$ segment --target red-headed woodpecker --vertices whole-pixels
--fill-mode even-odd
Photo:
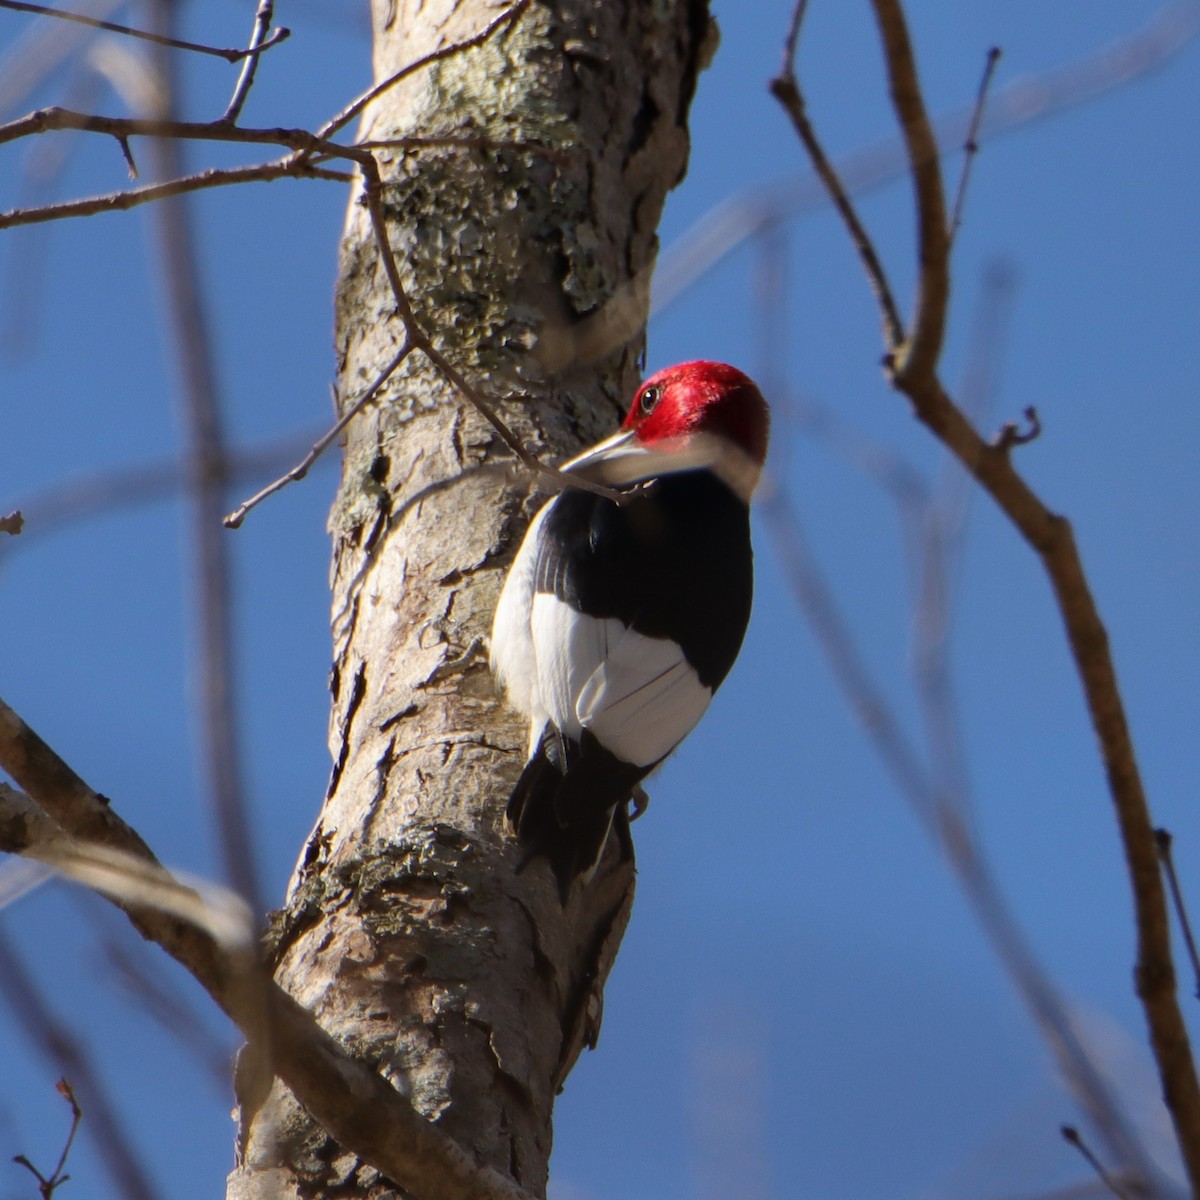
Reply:
[[[767,452],[769,408],[753,381],[726,364],[698,360],[663,370],[641,385],[619,432],[564,465],[563,472],[622,491],[621,502],[570,486],[542,507],[531,524],[504,584],[493,623],[491,663],[513,706],[530,718],[529,757],[506,808],[509,821],[526,851],[521,868],[538,855],[549,858],[564,905],[576,876],[591,877],[616,816],[624,846],[628,847],[628,806],[641,780],[658,766],[696,725],[739,652],[752,606],[752,561],[748,505]]]

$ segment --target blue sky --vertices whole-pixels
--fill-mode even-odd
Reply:
[[[1080,1117],[943,863],[873,757],[789,592],[760,519],[756,612],[742,657],[702,726],[654,783],[651,810],[637,826],[638,907],[608,989],[601,1047],[577,1066],[558,1105],[552,1193],[559,1200],[704,1200],[729,1193],[729,1171],[748,1198],[1017,1196],[1084,1176],[1056,1129]],[[1109,631],[1156,820],[1174,831],[1184,886],[1194,898],[1200,847],[1197,459],[1200,311],[1197,41],[1160,67],[1101,97],[983,141],[957,246],[945,380],[958,385],[986,271],[999,262],[1014,278],[1010,319],[992,338],[1003,364],[989,427],[1037,405],[1045,431],[1017,460],[1050,505],[1072,518]],[[0,322],[27,317],[0,366],[0,506],[23,505],[29,532],[0,551],[0,691],[174,866],[218,873],[192,728],[191,590],[182,505],[172,497],[41,529],[37,499],[92,473],[170,459],[182,434],[143,212],[6,234],[0,241]],[[982,496],[973,502],[955,590],[950,649],[978,830],[1011,906],[1153,1145],[1162,1127],[1131,982],[1132,930],[1121,853],[1091,734],[1044,578],[1012,531]],[[765,360],[752,245],[737,246],[651,322],[648,366],[697,357],[724,358],[778,385],[771,473],[786,486],[842,609],[898,717],[919,745],[922,728],[910,671],[913,616],[897,509],[889,493],[804,419],[818,405],[856,451],[888,454],[933,484],[943,457],[880,377],[878,322],[851,248],[828,209],[785,222],[775,249],[787,268],[777,359]],[[331,298],[343,198],[338,185],[283,183],[207,194],[196,205],[228,425],[244,446],[320,429],[329,411]],[[237,568],[239,686],[260,860],[270,896],[278,899],[326,785],[327,543],[323,526],[334,483],[331,462],[257,511],[233,538]],[[231,1162],[228,1088],[125,999],[99,944],[120,926],[96,901],[45,887],[0,917],[61,1014],[96,1055],[163,1195],[209,1197]],[[661,234],[667,253],[723,201],[760,198],[807,173],[800,150],[765,85],[776,70],[789,4],[716,2],[724,42],[696,97],[690,176],[670,199]],[[1090,56],[1164,12],[1197,8],[1136,0],[925,1],[911,15],[931,110],[948,113],[971,101],[988,46],[1002,47],[996,91]],[[359,4],[278,4],[294,36],[265,60],[245,121],[313,126],[367,83],[368,44]],[[813,3],[799,58],[812,114],[836,158],[894,138],[868,7]],[[0,1032],[0,1199],[31,1194],[11,1154],[52,1162],[66,1121],[52,1072],[5,1014]],[[909,187],[902,180],[864,195],[860,206],[906,306],[914,267]],[[57,192],[74,196],[122,186],[124,167],[111,144],[77,139]],[[190,33],[224,45],[244,40],[251,6],[224,2],[190,8]],[[220,62],[186,62],[187,108],[200,117],[220,111],[233,77]],[[0,88],[1,120],[67,96],[78,56],[22,96]],[[113,1194],[86,1136],[72,1156],[73,1189],[99,1198]],[[17,204],[23,149],[1,147],[0,207]],[[0,55],[12,54],[31,19],[0,11]],[[201,1014],[207,1002],[172,966],[160,968]],[[206,1015],[218,1047],[233,1045],[229,1028]],[[132,947],[148,970],[160,970],[153,949]]]

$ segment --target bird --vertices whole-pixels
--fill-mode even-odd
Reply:
[[[506,805],[506,821],[522,848],[518,872],[541,856],[549,861],[565,908],[575,879],[591,880],[615,822],[624,856],[632,856],[628,806],[645,798],[640,786],[694,728],[738,655],[750,616],[754,588],[749,505],[767,454],[770,410],[757,385],[736,367],[713,361],[691,361],[655,373],[639,387],[617,432],[561,466],[563,476],[610,489],[616,498],[568,485],[539,509],[528,529],[500,590],[491,633],[491,666],[511,705],[529,720],[528,758]]]

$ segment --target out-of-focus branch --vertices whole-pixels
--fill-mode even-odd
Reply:
[[[96,845],[120,852],[109,872],[109,897],[122,882],[117,864],[124,860],[145,865],[147,883],[157,880],[159,896],[152,905],[114,898],[142,935],[156,942],[187,969],[250,1038],[269,1036],[274,1070],[319,1123],[345,1148],[360,1156],[420,1200],[531,1200],[528,1194],[501,1173],[475,1162],[451,1139],[423,1118],[389,1082],[345,1051],[306,1011],[264,974],[256,970],[247,978],[248,964],[212,934],[177,914],[205,903],[163,870],[138,834],[116,815],[108,801],[90,789],[13,710],[0,700],[0,766],[62,831],[62,835],[84,844],[76,858],[88,862]],[[28,821],[0,790],[0,850],[42,856],[42,847],[29,840],[52,826]],[[62,862],[66,849],[51,849],[50,859]],[[172,896],[180,897],[172,911],[163,911]]]
[[[1132,1187],[1126,1189],[1121,1180],[1106,1169],[1075,1127],[1065,1124],[1060,1130],[1061,1135],[1066,1142],[1076,1148],[1082,1157],[1093,1170],[1103,1186],[1117,1200],[1133,1200],[1143,1189]]]
[[[963,734],[959,725],[959,705],[955,702],[948,649],[952,601],[952,578],[959,564],[968,510],[975,492],[970,477],[952,457],[946,455],[940,480],[922,504],[913,574],[914,640],[912,664],[938,796],[957,811],[960,819],[969,829],[971,800]],[[975,421],[986,420],[997,391],[999,346],[1003,345],[1011,318],[1012,279],[1006,267],[994,266],[985,272],[980,303],[974,316],[961,387],[964,409]]]
[[[916,415],[957,457],[999,505],[1041,559],[1053,588],[1099,744],[1127,860],[1137,929],[1136,987],[1149,1025],[1151,1046],[1193,1191],[1200,1195],[1200,1091],[1188,1033],[1178,1005],[1167,908],[1150,816],[1105,630],[1095,605],[1068,521],[1049,510],[1016,471],[1010,457],[1011,440],[987,444],[945,391],[936,373],[949,295],[947,222],[936,146],[919,87],[904,15],[899,0],[873,0],[887,57],[894,109],[903,129],[918,211],[920,277],[915,324],[905,345],[887,344],[890,381],[911,400]]]
[[[231,550],[221,531],[228,461],[210,322],[204,305],[191,216],[183,197],[171,197],[152,208],[153,232],[170,341],[173,345],[185,437],[195,595],[196,642],[192,661],[199,678],[198,700],[201,759],[219,847],[228,880],[256,914],[265,911],[245,788],[233,653]],[[179,177],[183,167],[180,141],[157,137],[149,143],[156,177]],[[163,108],[150,116],[170,121],[174,106],[173,75],[168,57],[161,49],[155,57],[159,86],[150,90]],[[165,37],[172,36],[173,6],[165,0],[153,0],[148,13]],[[256,22],[255,37],[265,36],[265,29]],[[254,76],[242,74],[247,86]]]
[[[111,469],[80,477],[68,479],[21,498],[20,511],[11,515],[23,518],[27,526],[26,537],[33,542],[77,522],[129,506],[144,504],[177,495],[187,486],[186,471],[178,460],[171,458],[155,462]],[[317,435],[312,431],[282,436],[277,440],[229,452],[227,478],[229,482],[255,481],[282,468],[313,443]],[[15,543],[0,552],[0,563],[19,550],[21,544]]]
[[[1077,1037],[1065,1005],[1034,956],[1002,896],[972,829],[968,775],[952,698],[946,640],[949,617],[949,557],[969,496],[966,475],[955,463],[938,492],[932,494],[919,476],[892,452],[840,430],[828,417],[807,424],[888,491],[897,505],[910,569],[917,631],[914,664],[932,766],[926,766],[864,660],[806,538],[800,518],[782,485],[771,483],[762,505],[786,578],[846,698],[897,789],[945,857],[987,937],[1077,1097],[1114,1154],[1136,1178],[1149,1178],[1147,1159],[1084,1044]],[[787,287],[780,268],[785,259],[775,237],[760,238],[755,291],[763,362],[759,374],[778,401],[788,398],[782,374]],[[996,383],[996,334],[1005,327],[1010,289],[1007,273],[993,269],[986,278],[964,383],[973,412],[984,410]]]
[[[1116,1157],[1138,1178],[1150,1178],[1145,1156],[1086,1049],[1075,1034],[1064,1005],[1026,943],[995,882],[961,808],[962,797],[953,797],[939,790],[872,676],[807,543],[800,518],[784,491],[774,485],[760,504],[789,586],[811,626],[837,682],[899,793],[943,852],[997,956],[1025,1002],[1079,1102],[1088,1113]]]
[[[160,1195],[134,1148],[135,1144],[120,1120],[117,1107],[108,1092],[102,1071],[96,1067],[89,1051],[68,1026],[57,1018],[50,999],[42,990],[5,934],[0,929],[0,991],[32,1045],[61,1074],[70,1079],[82,1098],[88,1113],[86,1127],[117,1192],[131,1200],[153,1200]]]
[[[80,46],[94,40],[95,32],[82,25],[38,18],[32,21],[20,35],[6,44],[0,57],[0,114],[7,114],[18,109],[25,99],[65,61],[78,51]],[[112,14],[120,5],[121,0],[76,0],[75,8],[102,19]]]
[[[169,1037],[204,1070],[212,1087],[222,1096],[227,1096],[233,1068],[232,1054],[227,1038],[222,1038],[209,1026],[195,1006],[162,970],[154,951],[146,948],[139,940],[136,946],[119,939],[120,930],[114,930],[95,922],[97,956],[104,982],[112,982],[126,1001],[156,1022]],[[97,911],[89,904],[87,916],[111,916],[108,910]]]
[[[174,38],[78,13],[21,0],[0,0],[0,7],[11,10],[30,13],[75,23],[96,29],[150,42],[165,47],[219,57],[230,63],[235,63],[243,60],[254,61],[266,50],[286,39],[291,34],[287,28],[281,28],[252,41],[251,45],[244,49],[223,48]]]

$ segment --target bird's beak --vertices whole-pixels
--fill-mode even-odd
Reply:
[[[566,463],[560,468],[563,472],[575,474],[601,485],[619,487],[654,475],[653,469],[646,471],[645,450],[635,439],[635,431],[622,429]]]
[[[738,447],[726,439],[703,434],[694,434],[658,442],[649,446],[637,440],[635,431],[623,429],[563,465],[561,470],[609,487],[620,488],[662,476],[700,468],[712,469],[740,497],[748,502],[759,480],[760,467]]]

